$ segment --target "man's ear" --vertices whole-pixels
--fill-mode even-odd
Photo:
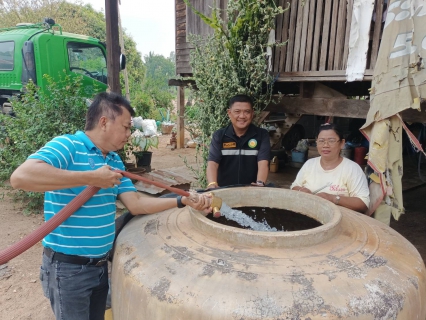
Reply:
[[[228,116],[232,115],[231,114],[231,109],[229,108],[228,107],[227,112]]]
[[[101,116],[98,123],[100,128],[103,129],[107,128],[106,127],[106,123],[108,122],[108,118],[105,116]]]

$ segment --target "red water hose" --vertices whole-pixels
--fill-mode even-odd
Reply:
[[[43,239],[44,237],[55,229],[64,221],[69,217],[85,203],[95,194],[101,189],[98,187],[92,186],[88,186],[69,203],[45,223],[28,235],[8,248],[0,252],[0,265],[4,264],[27,250],[35,244]],[[131,179],[145,182],[168,190],[182,196],[190,196],[189,192],[177,188],[171,187],[159,182],[124,171],[118,170],[115,171]]]

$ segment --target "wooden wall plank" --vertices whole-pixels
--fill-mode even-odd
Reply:
[[[296,24],[297,12],[298,4],[298,0],[293,0],[291,1],[290,10],[290,19],[288,32],[289,36],[287,46],[286,63],[285,67],[285,71],[292,71],[292,65],[293,55],[295,36]]]
[[[187,66],[176,66],[176,71],[177,69],[176,74],[179,75],[188,74],[192,74],[192,68]]]
[[[320,49],[319,40],[320,42],[320,33],[323,27],[322,22],[323,24],[323,14],[324,4],[323,0],[317,0],[316,13],[315,27],[313,40],[312,57],[311,70],[316,71],[318,70],[318,64]]]
[[[381,37],[382,15],[383,15],[384,0],[375,0],[375,19],[373,36],[373,40],[371,53],[370,66],[369,64],[370,69],[374,69],[377,59],[379,47],[379,45]]]
[[[190,54],[188,50],[186,54],[179,54],[179,56],[176,56],[176,62],[190,61]]]
[[[345,35],[345,26],[346,28],[345,21],[346,21],[347,1],[341,1],[339,9],[337,25],[336,43],[334,56],[335,56],[333,68],[335,70],[341,70],[342,68],[342,61],[344,42],[343,40]]]
[[[190,47],[191,46],[186,40],[186,4],[181,0],[175,0],[175,43],[176,65],[176,76],[185,73],[192,73],[192,70],[189,64],[189,61],[181,61],[184,57],[189,55]]]
[[[310,5],[311,1],[310,0],[306,0],[303,7],[303,14],[302,19],[303,22],[300,40],[301,41],[300,46],[300,50],[299,61],[298,70],[303,72],[304,68],[306,54],[308,26],[310,9]]]
[[[176,67],[180,69],[187,69],[187,68],[191,69],[189,64],[188,61],[184,61],[182,62],[176,62]],[[181,73],[183,72],[178,72]]]
[[[184,24],[182,25],[186,25],[186,16],[182,16],[180,17],[176,17],[175,20],[175,24],[176,26]]]
[[[298,64],[300,57],[301,41],[301,37],[303,24],[304,2],[300,1],[298,1],[297,8],[296,26],[296,30],[294,42],[294,49],[293,56],[292,71],[299,71],[298,68]]]
[[[313,45],[313,39],[315,20],[316,7],[315,6],[315,0],[308,0],[309,2],[309,18],[307,33],[306,48],[306,52],[304,66],[303,70],[308,71],[310,70],[311,66],[311,61]]]
[[[175,3],[175,10],[177,11],[186,10],[186,3],[185,5],[184,1],[180,0],[177,0]]]
[[[186,9],[187,23],[186,22],[187,28],[187,34],[208,35],[213,34],[213,29],[203,22],[201,18],[193,12],[191,8],[187,7]],[[212,13],[212,8],[214,8],[217,4],[220,5],[220,3],[218,3],[214,0],[189,0],[193,7],[198,11],[210,17]]]
[[[345,43],[343,53],[342,65],[342,69],[346,69],[349,51],[349,41],[351,25],[353,9],[353,1],[355,0],[348,0],[347,5],[347,16],[345,32]]]
[[[175,47],[176,51],[176,53],[177,53],[179,49],[192,49],[193,47],[193,45],[191,43],[187,42],[181,42],[177,43]]]
[[[284,14],[280,14],[276,19],[275,34],[275,38],[276,42],[280,43],[282,41],[283,19]],[[284,50],[284,47],[276,47],[274,48],[273,49],[273,72],[279,72],[281,50]],[[279,0],[279,1],[278,5],[282,7],[283,7],[284,1],[285,0]]]
[[[326,70],[326,64],[328,55],[329,37],[330,30],[331,14],[331,10],[332,0],[325,0],[324,15],[324,19],[322,31],[322,36],[321,51],[319,65],[319,70],[321,71]]]
[[[328,53],[327,66],[327,70],[333,70],[335,56],[334,55],[336,43],[337,22],[339,17],[338,18],[339,8],[339,2],[344,2],[339,0],[334,0],[333,2],[332,11],[332,15],[330,31],[330,41]]]
[[[286,45],[281,47],[280,58],[280,60],[278,72],[284,71],[286,66],[286,62],[287,50],[289,34],[290,9],[289,9],[284,12],[283,20],[283,24],[281,32],[282,36],[281,35],[282,40],[280,40],[284,43],[287,42]],[[285,8],[289,8],[290,3],[289,0],[286,0],[284,6]]]

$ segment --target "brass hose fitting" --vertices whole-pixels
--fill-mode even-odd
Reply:
[[[211,206],[213,210],[213,217],[217,218],[221,216],[220,210],[222,206],[222,199],[219,197],[215,196],[213,192],[210,192],[211,196],[212,194],[212,199]]]

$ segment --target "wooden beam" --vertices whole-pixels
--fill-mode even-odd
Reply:
[[[370,104],[369,100],[346,99],[338,98],[310,98],[312,99],[297,97],[283,97],[278,104],[270,103],[265,109],[265,111],[290,113],[297,114],[311,114],[325,116],[329,116],[353,118],[366,118]],[[400,114],[403,120],[410,123],[415,122],[422,123],[426,123],[426,102],[421,104],[421,111],[410,109],[404,111]]]
[[[282,72],[278,74],[273,74],[274,78],[277,77],[276,80],[277,82],[312,81],[335,81],[346,82],[346,70],[325,70],[323,71],[314,71],[292,72]],[[373,77],[373,70],[365,70],[363,81],[371,81]]]
[[[340,98],[335,99],[319,98],[302,98],[298,97],[294,98],[290,97],[283,97],[278,104],[269,104],[265,110],[273,112],[281,112],[297,114],[312,114],[326,116],[331,116],[355,118],[365,118],[369,108],[369,100],[342,99]]]
[[[179,149],[184,148],[184,134],[185,130],[184,126],[184,122],[185,100],[185,94],[184,92],[185,88],[181,86],[179,88],[178,86],[177,101],[177,116],[178,114],[177,123],[177,148]]]
[[[105,0],[106,35],[107,55],[108,84],[110,91],[121,95],[121,90],[119,74],[120,70],[120,54],[119,37],[118,4],[118,0]]]
[[[168,81],[168,85],[171,86],[186,87],[190,85],[195,86],[196,84],[195,80],[191,80],[175,79],[169,79]]]

